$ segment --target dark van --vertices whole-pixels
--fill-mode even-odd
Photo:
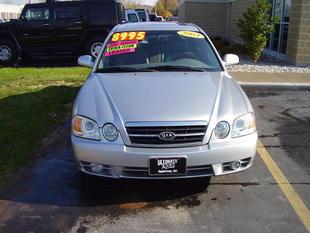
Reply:
[[[19,56],[23,57],[30,56],[59,56],[89,54],[95,57],[109,31],[116,25],[122,22],[125,18],[123,5],[117,0],[95,0],[73,1],[49,1],[45,3],[31,4],[26,4],[18,20],[12,20],[9,22],[0,24],[0,65],[9,65],[14,63]]]

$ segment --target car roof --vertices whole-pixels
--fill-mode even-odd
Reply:
[[[127,23],[121,24],[116,28],[116,32],[129,31],[153,31],[164,30],[162,31],[169,30],[181,30],[194,31],[198,32],[199,31],[198,27],[192,24],[186,24],[178,22],[141,22],[137,23]]]

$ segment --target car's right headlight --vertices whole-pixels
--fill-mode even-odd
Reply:
[[[222,122],[219,122],[216,126],[214,130],[214,135],[219,139],[223,139],[229,134],[230,128],[229,124],[225,121],[220,121]]]
[[[233,138],[236,137],[244,136],[255,132],[256,131],[256,127],[254,114],[255,113],[251,112],[240,116],[235,119],[233,124],[232,131],[232,136]]]
[[[80,137],[95,140],[100,140],[100,136],[98,124],[93,120],[79,115],[75,115],[72,120],[72,134],[78,137]]]

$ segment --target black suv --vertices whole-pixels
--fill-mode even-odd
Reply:
[[[113,27],[121,22],[125,19],[124,8],[120,2],[116,0],[95,0],[73,1],[52,1],[50,0],[45,3],[31,4],[27,4],[22,11],[20,18],[9,22],[0,24],[0,65],[9,65],[14,63],[18,57],[49,56],[59,56],[89,54],[95,57],[105,38]]]

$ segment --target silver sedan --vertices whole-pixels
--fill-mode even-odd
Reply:
[[[82,172],[99,176],[115,178],[161,179],[198,177],[229,174],[247,169],[252,165],[256,150],[257,134],[253,109],[245,93],[226,70],[225,66],[238,63],[239,59],[236,55],[228,54],[221,59],[205,32],[196,26],[176,23],[133,23],[117,25],[106,39],[95,62],[88,56],[79,57],[79,65],[92,67],[92,71],[80,91],[74,104],[72,120],[72,144],[78,167]]]

